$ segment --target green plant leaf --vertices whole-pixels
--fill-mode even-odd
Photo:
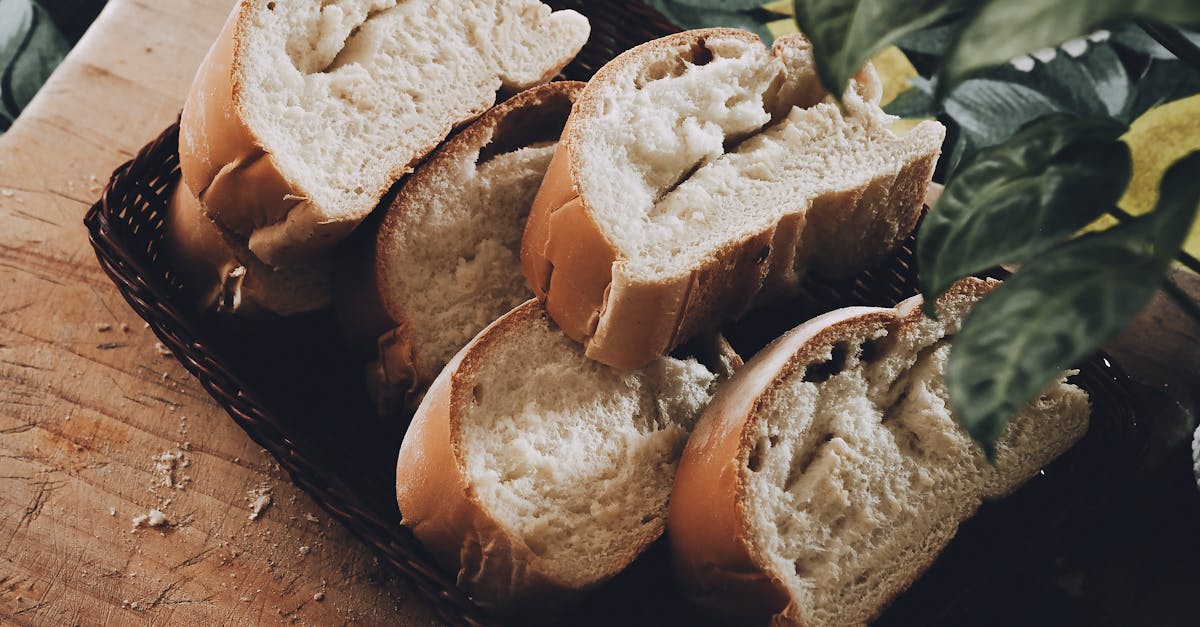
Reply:
[[[69,45],[47,14],[39,5],[28,0],[0,0],[0,109],[5,120],[13,120],[33,97],[69,50]]]
[[[940,104],[934,97],[934,88],[933,81],[922,77],[917,77],[909,80],[910,87],[884,106],[885,111],[890,114],[904,118],[927,118],[934,117],[942,112]]]
[[[922,291],[926,296],[926,311],[932,315],[934,299],[959,279],[1005,263],[1024,263],[1062,241],[1103,214],[1119,200],[1129,182],[1131,161],[1128,147],[1119,140],[1128,128],[1112,120],[1096,118],[1082,119],[1060,113],[1034,121],[1003,144],[980,151],[961,168],[923,221],[916,246]]]
[[[1175,55],[1168,51],[1141,28],[1132,22],[1114,27],[1111,31],[1111,38],[1112,42],[1134,52],[1156,59],[1176,59]],[[1182,34],[1192,41],[1195,45],[1200,46],[1200,33],[1185,31],[1181,30]]]
[[[1133,19],[1145,19],[1169,24],[1200,25],[1200,3],[1193,0],[1088,0],[1084,2],[1068,2],[1060,0],[986,0],[968,22],[944,62],[941,87],[947,91],[970,76],[986,68],[1003,64],[1011,59],[1038,49],[1055,46],[1071,39],[1087,35],[1098,29]]]
[[[1164,177],[1155,212],[1102,232],[1086,235],[1035,258],[973,308],[954,341],[947,368],[947,384],[955,414],[962,425],[989,453],[1010,417],[1031,400],[1062,371],[1083,358],[1121,330],[1140,312],[1160,283],[1200,207],[1200,151],[1174,164]]]
[[[1036,89],[1016,83],[987,79],[971,79],[955,91],[954,96],[945,102],[945,112],[957,122],[966,138],[974,147],[984,147],[997,144],[1009,138],[1019,128],[1030,121],[1048,114],[1063,111],[1065,107]]]
[[[970,4],[970,0],[795,0],[795,14],[801,32],[805,33],[813,43],[815,59],[822,82],[830,93],[841,94],[847,83],[873,54],[907,36],[935,23]]]
[[[1195,95],[1200,92],[1200,73],[1173,59],[1165,59],[1151,58],[1137,81],[1137,86],[1131,93],[1119,118],[1130,123],[1154,107]]]
[[[763,0],[668,0],[669,4],[679,5],[703,9],[715,10],[728,12],[731,11],[745,11],[759,9],[766,2]]]
[[[736,10],[747,3],[743,2],[726,3],[715,0],[708,2],[697,0],[686,2],[679,0],[646,0],[649,5],[674,23],[689,29],[711,27],[722,27],[741,28],[755,33],[769,46],[774,38],[766,25],[769,12],[762,10]],[[712,5],[712,9],[701,5]],[[777,15],[769,19],[778,19]]]

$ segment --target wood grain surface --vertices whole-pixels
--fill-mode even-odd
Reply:
[[[402,583],[388,578],[368,551],[299,491],[181,367],[156,347],[156,339],[127,306],[97,264],[81,221],[113,169],[176,118],[193,73],[233,2],[229,0],[111,0],[97,22],[10,131],[0,138],[0,623],[48,625],[136,624],[191,625],[240,624],[432,624],[430,612]],[[132,520],[159,508],[170,522],[161,527],[134,530]],[[255,520],[250,519],[256,501],[263,510]]]
[[[0,139],[0,623],[65,625],[116,624],[433,624],[429,610],[400,582],[389,579],[363,548],[301,493],[156,342],[99,269],[80,221],[111,171],[175,118],[193,73],[233,0],[111,0],[97,22],[13,128]],[[1137,325],[1112,346],[1127,368],[1144,381],[1166,385],[1190,405],[1200,387],[1200,336],[1195,321],[1162,297]],[[163,527],[134,529],[133,519],[158,508],[169,520]],[[1177,277],[1193,295],[1200,293],[1194,274]]]

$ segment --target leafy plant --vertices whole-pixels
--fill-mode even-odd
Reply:
[[[56,27],[42,8],[30,0],[0,0],[0,130],[6,129],[29,101],[65,55],[69,46]]]
[[[946,118],[954,128],[940,169],[949,186],[923,223],[917,241],[922,290],[930,302],[957,279],[1003,263],[1021,265],[1013,276],[973,309],[952,349],[946,379],[957,418],[988,451],[1011,416],[1064,369],[1122,330],[1147,303],[1181,247],[1200,206],[1200,152],[1182,159],[1165,174],[1155,212],[1102,231],[1071,239],[1082,227],[1115,207],[1130,179],[1130,153],[1118,140],[1130,122],[1155,105],[1200,90],[1200,76],[1179,59],[1200,59],[1192,38],[1167,24],[1200,25],[1200,4],[1186,1],[1030,0],[946,0],[929,9],[949,17],[928,28],[870,42],[847,38],[826,51],[814,36],[814,54],[831,59],[862,58],[890,42],[914,49],[931,71],[889,107],[893,113]],[[838,4],[844,12],[884,21],[911,19],[908,10],[864,0],[798,0],[796,14],[804,32],[819,28],[802,6]],[[1046,49],[1122,20],[1141,19],[1142,38],[1125,27],[1117,41],[1077,39],[1063,49]],[[824,78],[828,86],[841,86],[853,75],[837,65]],[[1123,45],[1147,54],[1143,63],[1128,63],[1116,48]]]
[[[1200,26],[1200,1],[1182,0],[795,0],[793,11],[800,29],[811,39],[822,81],[836,95],[864,62],[888,46],[898,46],[920,74],[886,109],[902,117],[938,117],[949,129],[936,177],[948,186],[923,223],[917,241],[922,290],[930,302],[957,279],[1000,264],[1020,264],[1012,278],[974,307],[952,349],[947,381],[955,414],[988,451],[1010,416],[1073,362],[1087,355],[1129,323],[1145,305],[1178,255],[1200,205],[1200,156],[1193,154],[1178,161],[1162,179],[1153,211],[1136,219],[1116,206],[1129,200],[1131,173],[1128,129],[1155,107],[1200,93],[1200,36],[1179,29]],[[657,4],[722,6],[737,10],[742,19],[767,19],[747,2],[726,3],[697,0],[662,0]],[[1108,230],[1077,236],[1082,228],[1106,213],[1121,218]],[[679,21],[690,27],[718,25],[723,18],[714,12]],[[1193,268],[1200,266],[1193,257],[1179,256]]]

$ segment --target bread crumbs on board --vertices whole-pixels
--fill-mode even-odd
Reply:
[[[247,499],[250,503],[250,512],[248,516],[249,520],[254,521],[258,519],[266,509],[268,509],[272,502],[272,495],[270,486],[264,484],[256,487],[247,492]]]

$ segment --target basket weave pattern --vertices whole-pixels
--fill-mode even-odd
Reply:
[[[314,497],[317,502],[375,552],[383,564],[412,584],[443,620],[452,625],[491,625],[495,622],[469,600],[433,562],[407,530],[399,525],[396,513],[361,495],[359,487],[342,475],[330,472],[320,452],[297,435],[295,423],[271,410],[215,347],[210,328],[186,307],[179,295],[181,283],[161,257],[163,217],[171,191],[179,178],[178,121],[114,172],[101,198],[84,218],[99,263],[137,314],[147,321],[155,334],[249,436],[273,456],[295,484]],[[603,64],[629,47],[679,30],[639,1],[549,1],[556,8],[572,8],[590,17],[593,36],[576,60],[563,71],[565,79],[586,80]],[[809,283],[803,298],[818,310],[853,304],[892,305],[916,292],[911,241],[882,267],[843,284]],[[1094,361],[1083,373],[1081,382],[1092,392],[1094,404],[1128,412],[1120,376],[1106,361]]]

